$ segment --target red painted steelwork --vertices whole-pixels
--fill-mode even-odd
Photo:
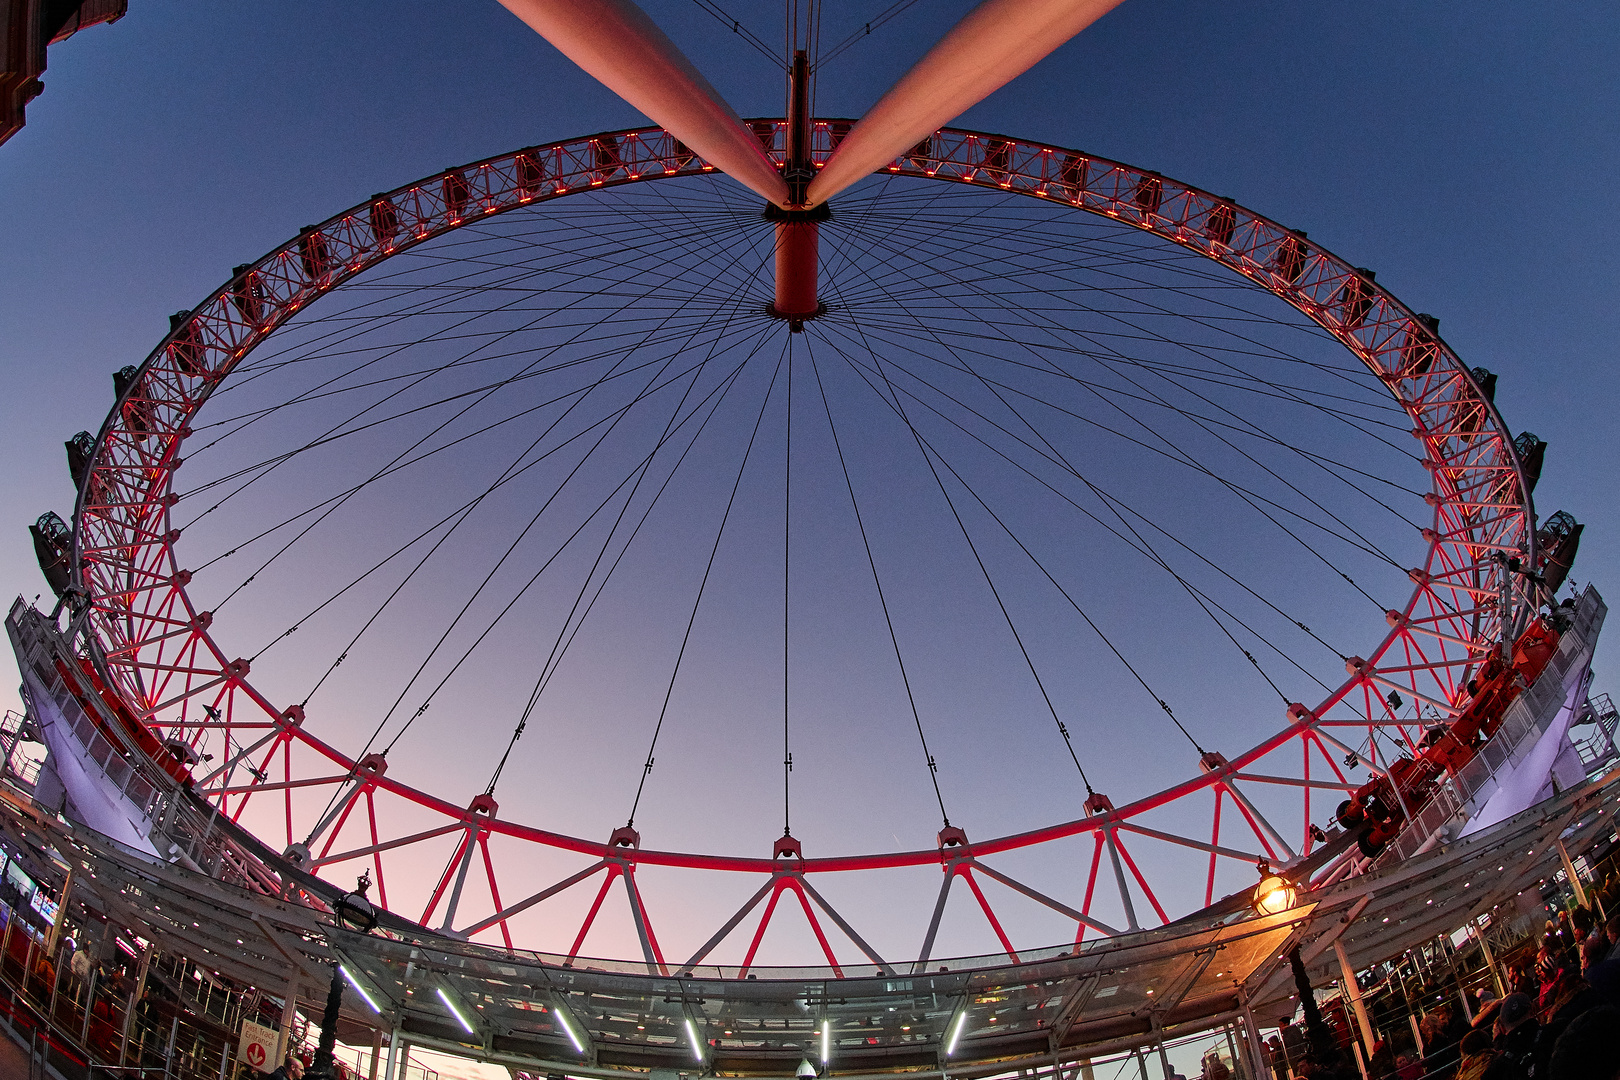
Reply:
[[[814,221],[778,221],[776,225],[776,248],[775,255],[776,281],[773,314],[791,321],[801,321],[815,316],[819,309],[817,290],[817,260],[819,224]]]
[[[1508,659],[1493,651],[1467,686],[1466,704],[1449,724],[1435,726],[1426,731],[1412,758],[1401,758],[1392,763],[1386,772],[1358,788],[1339,807],[1335,816],[1348,830],[1362,829],[1360,840],[1363,853],[1372,857],[1397,835],[1409,809],[1424,804],[1441,776],[1461,770],[1500,727],[1508,706],[1542,674],[1557,648],[1561,632],[1546,616],[1535,619],[1515,644]],[[1346,666],[1352,671],[1373,674],[1370,664],[1353,657]]]
[[[100,639],[111,686],[135,720],[197,743],[208,730],[241,749],[197,779],[197,790],[236,818],[256,791],[281,792],[291,844],[294,796],[320,806],[361,770],[359,764],[306,729],[301,707],[277,708],[214,639],[210,613],[195,609],[175,548],[172,479],[194,417],[223,379],[278,327],[328,291],[395,254],[483,217],[600,187],[703,174],[713,168],[665,131],[644,128],[535,147],[463,167],[379,196],[306,231],[235,275],[195,309],[141,365],[100,431],[74,514],[74,580],[91,598],[90,630]],[[1467,684],[1495,649],[1524,630],[1511,621],[1524,599],[1499,604],[1495,555],[1514,551],[1536,566],[1529,493],[1504,423],[1466,368],[1424,320],[1355,268],[1299,235],[1226,200],[1164,177],[1071,150],[965,131],[940,130],[887,167],[891,174],[991,188],[1110,218],[1181,246],[1272,292],[1331,333],[1385,385],[1412,422],[1433,487],[1426,553],[1410,574],[1414,589],[1361,669],[1313,706],[1294,705],[1282,729],[1214,769],[1102,813],[950,849],[976,859],[1090,833],[1095,843],[1082,911],[1089,915],[1105,838],[1126,830],[1167,839],[1229,862],[1254,856],[1221,844],[1218,824],[1200,839],[1156,835],[1133,823],[1152,810],[1199,793],[1232,793],[1242,823],[1262,848],[1272,847],[1267,825],[1249,819],[1232,781],[1269,782],[1249,767],[1294,742],[1329,741],[1335,727],[1388,730],[1411,745],[1415,734],[1390,713],[1374,682],[1454,713],[1468,702]],[[385,862],[418,857],[435,839],[459,832],[458,853],[476,836],[493,893],[496,857],[512,858],[501,845],[536,845],[514,855],[525,860],[541,849],[609,860],[609,880],[642,864],[771,875],[781,868],[772,858],[647,850],[569,836],[488,815],[476,817],[469,809],[381,774],[365,779],[364,803],[362,846],[319,838],[322,868],[359,858],[372,866],[382,894]],[[947,853],[929,849],[794,860],[799,874],[941,865]],[[845,122],[808,124],[812,166],[824,165]],[[398,906],[437,908],[445,886],[436,880]],[[507,929],[497,907],[462,916],[464,926]],[[587,872],[511,905],[513,915],[592,875]],[[774,134],[788,125],[765,120],[773,167],[787,164]],[[651,952],[657,948],[635,887],[628,890]],[[1120,852],[1142,894],[1158,909],[1134,858]],[[331,780],[294,789],[294,777]]]
[[[808,63],[806,53],[801,50],[795,54],[790,83],[790,112],[787,128],[787,148],[783,170],[790,192],[791,208],[783,213],[767,210],[767,218],[775,221],[775,295],[771,311],[773,315],[788,320],[795,331],[801,329],[803,321],[815,317],[820,311],[818,296],[818,247],[819,221],[828,215],[824,205],[820,214],[807,213],[803,210],[806,187],[816,173],[812,155],[812,135],[808,111]]]

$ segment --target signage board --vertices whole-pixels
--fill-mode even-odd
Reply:
[[[58,909],[58,903],[47,895],[43,889],[36,889],[30,899],[30,904],[40,915],[45,922],[54,923]]]
[[[275,1030],[245,1018],[242,1023],[237,1059],[258,1072],[270,1073],[278,1066],[274,1059],[278,1035]]]

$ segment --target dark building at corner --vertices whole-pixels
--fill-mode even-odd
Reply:
[[[48,48],[88,26],[117,20],[127,11],[126,0],[0,0],[0,143],[4,143],[25,125],[25,106],[43,91],[42,75],[46,67]]]

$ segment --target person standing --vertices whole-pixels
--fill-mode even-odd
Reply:
[[[1530,1080],[1534,1067],[1536,1046],[1539,1024],[1535,1017],[1534,1004],[1528,995],[1515,993],[1504,999],[1492,1028],[1494,1057],[1481,1080]]]
[[[1299,1026],[1294,1025],[1291,1018],[1285,1018],[1280,1022],[1279,1030],[1287,1066],[1297,1073],[1302,1065],[1307,1047],[1306,1036]]]
[[[1274,1080],[1287,1080],[1287,1067],[1285,1050],[1278,1036],[1274,1035],[1266,1041],[1266,1050],[1272,1074]]]
[[[1387,1039],[1379,1038],[1375,1043],[1368,1061],[1367,1069],[1370,1080],[1394,1080],[1396,1073],[1396,1060],[1392,1049]]]
[[[1495,1056],[1491,1031],[1481,1028],[1471,1029],[1464,1037],[1459,1044],[1461,1056],[1455,1080],[1484,1080],[1488,1069]]]
[[[1620,1011],[1606,1005],[1590,1009],[1572,1022],[1556,1043],[1547,1068],[1547,1080],[1620,1080],[1620,1039],[1616,1039],[1616,1032],[1620,1032]]]

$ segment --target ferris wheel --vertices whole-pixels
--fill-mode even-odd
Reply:
[[[1324,881],[1360,871],[1382,853],[1364,808],[1390,810],[1436,729],[1470,714],[1547,599],[1530,495],[1537,469],[1493,405],[1494,377],[1463,365],[1426,317],[1302,233],[1178,180],[1071,148],[941,126],[1113,5],[983,4],[861,121],[814,116],[809,48],[790,64],[788,116],[740,121],[633,6],[512,2],[514,11],[661,125],[524,148],[377,194],[236,270],[142,363],[120,371],[118,401],[99,432],[76,443],[72,570],[92,660],[123,708],[157,733],[200,797],[322,877],[373,873],[382,905],[427,927],[576,960],[609,939],[661,972],[726,961],[739,977],[769,961],[790,907],[812,962],[900,971],[984,943],[1006,955],[1164,924],[1254,883],[1257,862]],[[1038,41],[1007,32],[1039,15]]]

